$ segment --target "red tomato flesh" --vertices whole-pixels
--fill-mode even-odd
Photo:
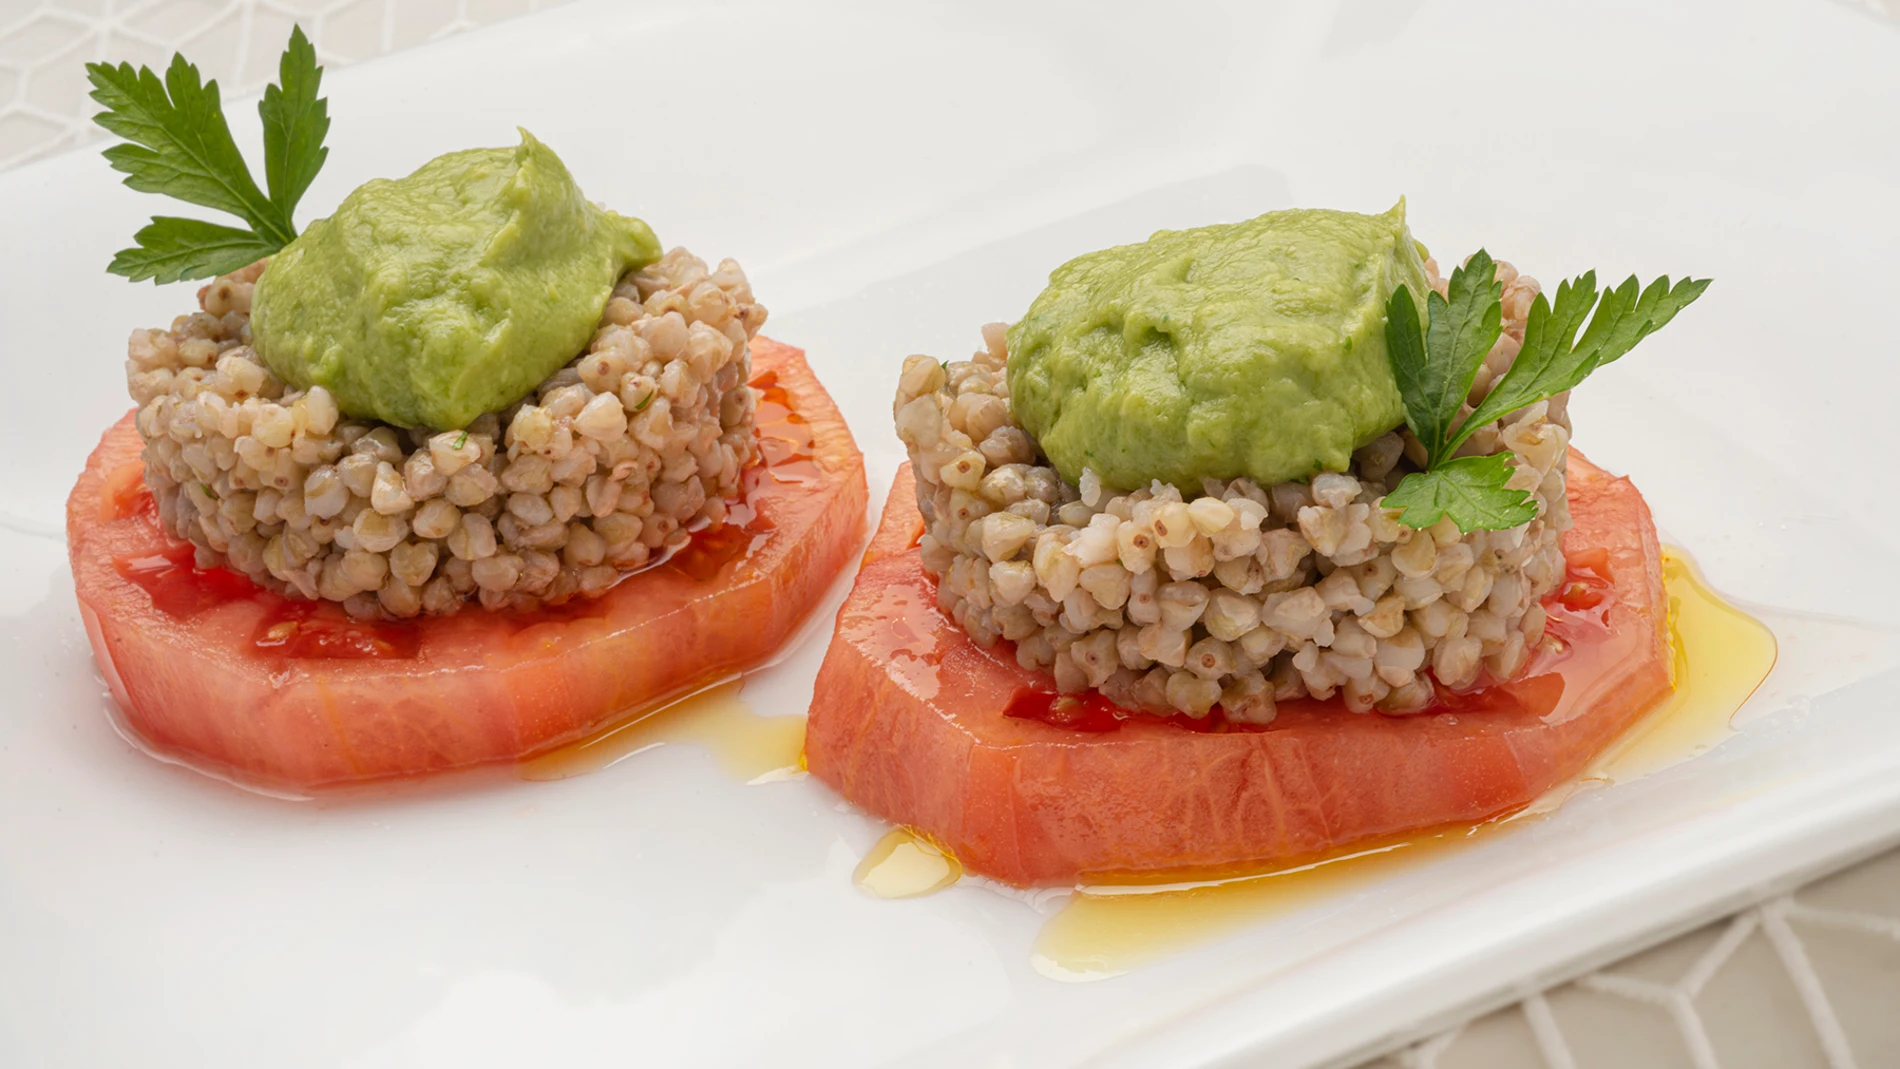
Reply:
[[[142,481],[141,441],[128,415],[106,433],[68,500],[67,529],[76,589],[94,654],[129,727],[152,749],[237,780],[272,787],[304,788],[437,771],[527,756],[588,735],[625,716],[762,663],[793,633],[860,543],[866,500],[862,459],[840,415],[797,349],[759,338],[753,344],[754,385],[764,390],[757,416],[764,462],[748,472],[746,499],[721,528],[703,531],[665,563],[631,575],[601,597],[528,613],[488,612],[472,606],[452,616],[377,623],[352,622],[336,605],[287,600],[228,570],[195,568],[191,547],[163,532]]]
[[[1431,711],[1403,717],[1349,713],[1337,700],[1284,702],[1266,727],[1131,714],[1095,694],[1058,699],[1048,675],[1019,668],[1007,643],[983,650],[941,613],[915,548],[887,554],[866,563],[844,608],[814,690],[806,746],[808,768],[852,802],[890,821],[913,826],[953,851],[967,869],[1017,885],[1268,868],[1454,822],[1476,822],[1518,809],[1572,776],[1669,692],[1672,682],[1658,540],[1646,505],[1629,480],[1610,476],[1572,451],[1567,485],[1575,526],[1563,539],[1570,574],[1546,602],[1549,639],[1518,680],[1447,698]],[[893,491],[880,530],[921,531],[910,491]]]

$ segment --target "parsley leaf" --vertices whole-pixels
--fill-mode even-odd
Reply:
[[[1451,275],[1448,299],[1433,292],[1427,296],[1427,324],[1421,331],[1416,300],[1405,286],[1397,287],[1388,302],[1386,332],[1388,349],[1410,429],[1427,450],[1426,470],[1407,475],[1384,500],[1387,507],[1404,509],[1400,522],[1419,529],[1448,516],[1464,531],[1510,528],[1536,517],[1529,493],[1508,488],[1512,454],[1454,458],[1456,452],[1477,429],[1576,386],[1595,369],[1620,358],[1700,296],[1710,280],[1685,279],[1672,285],[1666,275],[1642,289],[1634,275],[1615,288],[1598,292],[1593,271],[1559,285],[1554,303],[1541,294],[1534,299],[1518,357],[1469,416],[1453,428],[1483,360],[1500,335],[1502,286],[1495,281],[1495,262],[1481,249]]]
[[[1399,522],[1421,530],[1449,515],[1462,531],[1508,529],[1528,522],[1538,516],[1536,507],[1527,491],[1510,489],[1506,486],[1514,471],[1511,453],[1502,452],[1490,455],[1458,457],[1435,465],[1426,471],[1408,474],[1395,490],[1385,496],[1382,507],[1403,509]]]
[[[94,118],[98,125],[130,142],[113,146],[103,153],[114,168],[126,174],[125,185],[142,192],[159,193],[238,216],[262,235],[287,243],[294,234],[278,228],[279,214],[253,180],[235,144],[223,114],[217,82],[203,83],[197,68],[176,54],[163,82],[148,67],[134,71],[131,65],[88,64],[88,74],[95,88],[91,96],[108,109]]]
[[[1501,284],[1495,281],[1495,262],[1481,249],[1451,275],[1448,300],[1432,290],[1426,295],[1429,323],[1421,343],[1416,307],[1406,286],[1395,288],[1388,306],[1387,339],[1409,426],[1433,459],[1447,454],[1451,425],[1472,386],[1476,373],[1501,332]]]
[[[300,28],[295,28],[279,69],[283,85],[270,85],[258,109],[265,125],[267,195],[257,185],[235,143],[225,117],[217,81],[204,81],[197,67],[175,54],[163,78],[149,68],[95,63],[86,65],[94,100],[104,107],[94,122],[126,140],[105,150],[104,156],[131,189],[165,195],[236,216],[249,230],[177,217],[157,217],[136,235],[137,246],[118,252],[107,270],[137,280],[173,281],[210,276],[235,269],[278,250],[296,238],[293,210],[328,155],[321,143],[329,127],[326,102],[316,95],[322,70]]]
[[[118,252],[107,270],[136,282],[149,279],[162,283],[221,275],[234,271],[276,251],[277,247],[251,231],[193,219],[159,216],[135,235],[137,246]]]
[[[327,149],[322,143],[330,127],[326,100],[317,96],[323,70],[316,62],[315,52],[299,26],[295,25],[280,64],[280,83],[267,86],[258,109],[263,122],[266,176],[272,202],[287,223],[291,221],[297,203],[327,159]]]
[[[1635,275],[1599,296],[1593,271],[1580,277],[1560,285],[1554,306],[1539,293],[1529,313],[1523,347],[1515,361],[1465,423],[1451,445],[1453,449],[1479,427],[1572,388],[1599,367],[1620,358],[1644,338],[1658,330],[1705,291],[1711,281],[1686,278],[1672,285],[1665,275],[1640,291]],[[1591,321],[1580,339],[1576,334],[1587,314]]]

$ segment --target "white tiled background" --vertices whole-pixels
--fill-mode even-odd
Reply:
[[[0,170],[94,139],[84,64],[91,61],[129,62],[161,68],[174,51],[184,51],[207,75],[218,79],[226,97],[256,91],[274,75],[276,62],[293,23],[302,23],[324,63],[340,65],[377,56],[562,2],[558,0],[0,0]]]
[[[1896,851],[1409,1047],[1365,1069],[1783,1069],[1900,1067],[1900,851]],[[559,0],[0,0],[0,170],[95,140],[83,66],[89,60],[161,65],[181,49],[231,96],[255,91],[270,79],[292,22],[302,23],[326,65],[342,66],[563,2]],[[1880,20],[1900,17],[1900,0],[1845,0]],[[1876,32],[1900,32],[1890,23]]]

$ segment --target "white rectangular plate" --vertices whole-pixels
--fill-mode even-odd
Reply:
[[[887,427],[896,363],[911,351],[958,357],[975,347],[980,323],[1015,316],[1066,256],[1149,233],[1296,205],[1379,211],[1406,194],[1415,232],[1443,256],[1484,246],[1547,282],[1586,270],[1714,276],[1708,296],[1636,356],[1596,375],[1573,407],[1582,448],[1636,479],[1672,540],[1691,549],[1716,587],[1757,607],[1782,636],[1782,663],[1720,748],[1648,779],[1578,796],[1553,816],[1104,982],[1059,984],[1031,967],[1038,910],[975,885],[898,903],[855,891],[850,870],[881,830],[810,779],[741,787],[693,748],[669,746],[582,778],[299,804],[262,798],[141,756],[112,731],[78,620],[60,536],[63,499],[97,434],[123,410],[123,336],[188,308],[191,289],[131,287],[100,269],[158,202],[123,190],[90,150],[0,176],[0,278],[11,416],[0,429],[0,679],[0,1065],[371,1066],[533,1065],[1284,1066],[1335,1061],[1517,985],[1536,984],[1900,835],[1899,496],[1890,490],[1900,230],[1900,31],[1825,1],[1515,7],[1402,0],[1224,7],[824,4],[692,7],[599,0],[331,75],[334,151],[307,203],[321,212],[362,179],[403,173],[449,148],[509,142],[518,123],[557,148],[592,196],[650,220],[665,241],[747,264],[779,338],[806,347],[865,448],[875,501],[902,457]],[[802,712],[826,637],[822,627],[744,693],[764,713]],[[249,107],[230,106],[240,137],[256,140]]]

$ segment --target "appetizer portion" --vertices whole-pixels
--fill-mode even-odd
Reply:
[[[453,613],[472,600],[490,609],[523,609],[601,594],[629,571],[678,546],[698,527],[721,523],[758,451],[749,349],[766,314],[730,259],[714,271],[682,249],[612,280],[604,309],[581,330],[580,352],[499,409],[488,409],[498,376],[481,369],[435,367],[422,354],[439,351],[465,358],[481,340],[537,332],[562,310],[544,297],[528,305],[536,313],[447,340],[426,324],[391,329],[389,319],[468,314],[377,299],[373,309],[335,297],[304,315],[284,292],[316,256],[293,242],[274,262],[251,265],[203,288],[200,309],[165,330],[135,330],[129,343],[128,382],[145,448],[146,477],[165,528],[202,549],[199,565],[227,567],[280,594],[338,602],[358,618]],[[402,425],[344,411],[464,414],[463,422]],[[388,354],[375,342],[323,330],[328,319],[379,325]],[[346,261],[371,277],[388,266],[373,258]],[[251,313],[279,304],[277,332]],[[379,373],[401,384],[379,390],[361,384]],[[271,365],[290,366],[305,386],[291,386]],[[302,349],[335,346],[331,354],[304,361]],[[337,383],[337,390],[311,381],[313,371]],[[504,355],[499,367],[511,372],[520,360]],[[478,399],[454,396],[463,383]],[[580,289],[581,311],[595,303]]]
[[[1327,211],[1279,211],[1248,222],[1173,233],[1071,260],[1016,325],[984,328],[985,348],[966,363],[911,357],[900,372],[894,420],[911,458],[884,521],[820,676],[807,742],[810,768],[853,801],[940,840],[974,870],[1016,883],[1255,866],[1316,855],[1382,836],[1508,812],[1576,771],[1669,689],[1666,618],[1655,534],[1639,495],[1569,450],[1568,390],[1694,301],[1704,281],[1597,289],[1590,274],[1545,299],[1535,281],[1479,251],[1444,280],[1410,236],[1400,206],[1379,217]]]
[[[1238,724],[1216,712],[1203,717],[1145,715],[1114,704],[1096,692],[1058,696],[1049,672],[1021,667],[1004,642],[983,648],[937,607],[935,585],[912,547],[866,564],[846,605],[815,689],[806,743],[808,767],[857,805],[894,822],[907,824],[954,853],[966,869],[1021,886],[1130,877],[1205,877],[1316,857],[1439,825],[1475,822],[1522,807],[1582,769],[1669,691],[1671,667],[1658,546],[1646,507],[1628,480],[1610,477],[1573,452],[1568,460],[1575,525],[1563,538],[1577,570],[1550,602],[1546,638],[1520,677],[1461,694],[1445,692],[1429,712],[1403,716],[1351,714],[1339,698],[1282,700],[1270,725]],[[915,505],[894,490],[883,521],[913,544],[924,523]]]
[[[289,214],[322,159],[327,118],[312,52],[297,31],[264,104],[269,192],[258,190],[240,158],[180,148],[230,143],[216,91],[179,57],[162,83],[150,71],[94,66],[102,124],[134,140],[107,153],[132,184],[235,213],[251,230],[160,218],[112,263],[116,273],[162,281],[216,275],[171,328],[133,331],[126,369],[135,411],[106,434],[68,503],[68,532],[76,584],[96,656],[129,725],[148,745],[241,779],[296,788],[524,757],[768,660],[847,561],[865,509],[861,456],[800,351],[757,336],[766,314],[735,261],[712,267],[681,248],[665,254],[646,223],[590,204],[555,153],[523,130],[519,147],[449,153],[402,179],[370,181],[298,235]]]

